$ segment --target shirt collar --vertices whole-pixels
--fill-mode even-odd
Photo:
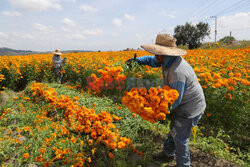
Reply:
[[[178,56],[164,56],[164,62],[163,67],[164,69],[168,68],[174,63]]]

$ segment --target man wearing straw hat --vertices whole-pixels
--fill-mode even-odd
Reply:
[[[134,60],[141,65],[148,65],[154,67],[162,67],[162,69],[164,84],[169,86],[173,89],[176,89],[179,93],[179,97],[172,106],[171,111],[173,115],[170,126],[170,132],[167,139],[164,141],[164,145],[163,150],[159,153],[153,155],[154,160],[155,159],[167,161],[173,160],[176,155],[176,162],[178,167],[190,166],[190,154],[188,146],[188,139],[191,133],[191,128],[196,125],[202,116],[206,107],[205,99],[203,91],[201,86],[198,81],[198,79],[192,67],[181,57],[187,53],[186,51],[175,47],[176,39],[168,34],[158,34],[156,40],[156,44],[152,45],[146,45],[140,46],[145,50],[155,55],[156,56],[145,56],[137,58],[134,58],[127,60],[127,64]]]
[[[54,55],[52,59],[54,65],[56,78],[59,83],[61,83],[62,77],[63,77],[63,73],[61,72],[62,68],[62,65],[65,61],[66,63],[66,58],[62,59],[60,56],[62,53],[57,49],[53,52],[52,52]]]

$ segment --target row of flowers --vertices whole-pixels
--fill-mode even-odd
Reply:
[[[43,100],[48,104],[47,112],[44,113],[42,117],[39,118],[38,122],[42,121],[46,117],[50,115],[55,112],[60,112],[64,113],[63,117],[67,121],[67,126],[63,128],[61,126],[61,131],[56,134],[52,135],[52,137],[47,139],[47,141],[51,141],[55,138],[63,135],[69,133],[76,133],[80,135],[81,143],[82,147],[86,143],[88,143],[88,149],[93,150],[90,152],[99,152],[106,151],[110,158],[114,157],[112,150],[123,149],[128,146],[134,151],[141,155],[144,155],[134,148],[131,140],[125,137],[121,137],[119,134],[119,129],[115,127],[114,121],[119,121],[121,118],[104,111],[96,114],[94,109],[89,109],[83,106],[80,106],[77,101],[79,97],[72,99],[68,96],[62,95],[58,97],[57,93],[54,88],[50,88],[44,84],[34,82],[31,86],[31,100],[36,102]],[[78,158],[77,164],[83,165],[86,158],[88,163],[92,162],[91,161],[91,155],[87,155],[83,153],[76,155]],[[64,150],[65,153],[62,153],[63,150],[59,150],[59,153],[55,152],[55,157],[51,160],[50,165],[54,160],[63,159],[64,157],[63,155],[68,153],[70,151]],[[77,138],[71,136],[70,140],[76,143]],[[85,138],[88,138],[88,140],[84,141]],[[93,149],[92,146],[97,146]],[[106,149],[102,147],[105,145]]]
[[[4,75],[1,75],[0,73],[0,84],[1,86],[1,83],[4,79]],[[2,90],[6,89],[4,88],[6,87],[2,87],[0,86],[0,95],[4,92]]]

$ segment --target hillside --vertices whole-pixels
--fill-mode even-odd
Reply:
[[[51,53],[52,51],[41,52],[28,50],[17,50],[9,48],[3,47],[1,48],[0,49],[0,56],[9,55],[9,56],[18,55],[23,55],[38,54],[42,54]],[[61,52],[66,53],[70,53],[85,52],[90,52],[92,51],[84,50],[66,50]]]
[[[17,50],[9,48],[8,48],[2,47],[4,48],[0,48],[0,54],[1,56],[6,55],[23,55],[34,54],[38,52],[34,52],[29,50]]]

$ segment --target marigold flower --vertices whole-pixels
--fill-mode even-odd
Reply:
[[[110,159],[114,158],[114,153],[113,155],[110,151],[109,153],[109,157]]]
[[[23,153],[23,158],[27,159],[28,158],[30,157],[29,153],[25,153],[24,155]]]

